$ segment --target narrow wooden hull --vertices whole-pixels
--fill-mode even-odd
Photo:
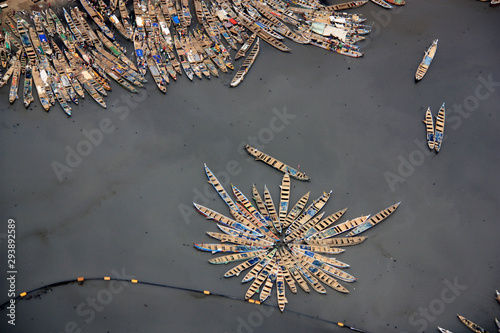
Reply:
[[[457,316],[462,323],[468,328],[472,331],[476,333],[487,333],[487,331],[485,329],[466,318],[460,315],[457,315]]]
[[[435,143],[434,147],[437,153],[438,152],[439,152],[441,148],[444,136],[445,116],[445,103],[443,103],[436,117],[435,136]]]
[[[243,80],[246,75],[252,66],[255,60],[259,53],[260,49],[260,40],[258,37],[256,42],[254,46],[250,52],[247,58],[245,59],[240,68],[232,80],[230,84],[231,87],[235,87],[239,85]]]
[[[434,149],[435,143],[434,134],[435,136],[434,129],[434,123],[431,111],[429,106],[426,112],[424,122],[426,125],[426,134],[428,145],[428,146],[431,150]]]
[[[299,180],[308,181],[312,179],[304,173],[297,170],[287,165],[264,153],[255,148],[245,144],[244,148],[247,152],[257,160],[263,161],[265,163],[279,170],[284,173],[289,173],[290,176]]]
[[[350,237],[358,235],[363,232],[373,227],[384,220],[394,212],[398,207],[400,203],[400,201],[392,206],[389,207],[381,211],[360,225],[350,232],[347,236]]]
[[[417,82],[421,80],[425,75],[434,57],[437,50],[437,47],[438,39],[435,39],[432,43],[431,45],[426,51],[422,60],[417,69],[415,76],[415,81]]]
[[[370,0],[374,3],[384,8],[389,9],[393,8],[392,6],[383,0]]]

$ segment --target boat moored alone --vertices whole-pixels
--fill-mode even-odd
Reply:
[[[476,333],[488,333],[485,329],[480,326],[476,324],[470,320],[462,316],[457,314],[458,317],[463,324],[472,331]]]
[[[423,78],[427,71],[434,57],[437,50],[438,39],[435,39],[426,51],[422,60],[417,69],[415,76],[415,81],[417,82],[421,80]]]
[[[251,146],[247,144],[243,147],[247,152],[257,160],[263,161],[265,163],[285,173],[289,173],[290,176],[300,180],[308,181],[312,179],[304,173],[297,170],[283,163]]]

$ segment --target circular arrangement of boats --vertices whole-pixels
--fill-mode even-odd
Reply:
[[[216,223],[221,232],[206,232],[209,236],[221,242],[212,244],[200,243],[194,245],[198,250],[225,254],[208,260],[212,264],[225,264],[243,261],[226,272],[223,277],[237,276],[248,270],[241,282],[251,282],[244,298],[251,300],[254,295],[259,294],[257,302],[264,302],[270,295],[275,285],[278,305],[283,312],[287,301],[285,290],[285,282],[292,293],[297,293],[297,286],[307,293],[312,289],[321,294],[326,294],[325,285],[341,293],[350,292],[339,281],[350,283],[357,281],[355,277],[344,271],[350,265],[328,256],[344,253],[343,247],[361,244],[367,238],[359,235],[373,227],[388,217],[396,210],[400,203],[396,203],[372,216],[361,216],[341,223],[337,223],[346,212],[345,208],[323,218],[325,213],[319,213],[331,197],[332,192],[325,192],[308,206],[309,192],[305,193],[291,209],[289,205],[291,183],[290,174],[286,171],[281,182],[279,202],[276,206],[266,185],[261,195],[254,184],[251,193],[256,206],[235,186],[231,185],[236,202],[229,195],[210,169],[205,164],[205,171],[209,182],[228,206],[231,218],[204,206],[193,203],[197,211]]]

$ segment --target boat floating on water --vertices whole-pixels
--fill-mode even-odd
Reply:
[[[421,80],[425,75],[434,57],[437,50],[438,39],[435,39],[426,51],[422,60],[417,69],[415,76],[415,81],[417,82]]]

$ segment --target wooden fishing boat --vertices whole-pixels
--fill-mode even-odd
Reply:
[[[86,21],[85,20],[79,11],[77,7],[73,7],[75,8],[71,8],[68,15],[65,14],[66,20],[71,20],[74,26],[78,32],[81,37],[82,42],[86,42],[89,45],[93,45],[93,41],[90,36],[89,33],[86,28],[83,24],[82,21]]]
[[[82,34],[83,38],[89,38],[89,42],[88,40],[89,45],[93,45],[100,44],[100,41],[93,29],[91,28],[84,17],[82,12],[80,11],[78,7],[75,7],[70,11],[72,16],[73,20]]]
[[[33,100],[34,102],[33,94],[33,90],[32,86],[33,84],[32,69],[29,63],[26,67],[25,77],[24,81],[23,92],[23,101],[26,108],[30,105]]]
[[[233,193],[237,200],[244,208],[239,210],[243,212],[248,216],[248,219],[252,221],[250,222],[254,223],[257,228],[264,227],[266,226],[266,219],[260,213],[250,202],[242,192],[233,185],[231,184],[232,189]],[[270,230],[264,229],[262,230],[267,233]]]
[[[109,39],[114,40],[115,38],[113,34],[103,21],[103,20],[102,16],[98,13],[90,3],[88,0],[80,0],[80,2],[83,7],[96,24],[101,30]]]
[[[434,141],[435,139],[434,149],[438,152],[439,152],[443,141],[444,136],[445,116],[445,103],[443,103],[436,117],[435,134]]]
[[[290,176],[300,180],[308,181],[312,179],[304,173],[297,170],[287,165],[264,153],[255,148],[250,146],[248,144],[243,147],[247,152],[257,160],[263,161],[265,163],[283,172],[284,173],[288,173]]]
[[[290,178],[289,176],[286,172],[283,177],[281,186],[280,187],[280,194],[279,215],[279,219],[280,223],[283,223],[286,219],[288,211],[288,207],[290,195]]]
[[[14,64],[13,66],[12,64],[8,69],[3,76],[0,81],[0,88],[4,86],[4,85],[8,83],[8,81],[12,75],[15,68]]]
[[[48,112],[51,106],[45,90],[44,87],[43,81],[41,80],[39,70],[37,65],[33,66],[33,72],[32,70],[34,84],[37,92],[38,96],[43,108]]]
[[[487,333],[487,331],[485,329],[466,318],[462,316],[457,314],[458,317],[463,324],[472,331],[478,333]]]
[[[212,48],[212,42],[209,37],[200,31],[196,29],[193,33],[195,38],[200,44],[208,56],[219,69],[224,72],[228,72],[228,68],[221,54]]]
[[[287,228],[286,233],[288,235],[292,234],[295,230],[300,228],[319,212],[324,206],[328,201],[331,196],[332,191],[328,192],[324,192],[318,199],[314,200],[309,207],[305,209],[303,213],[293,221],[291,225]]]
[[[424,56],[420,64],[417,69],[415,76],[415,82],[419,81],[423,78],[427,71],[434,57],[437,50],[437,47],[438,39],[435,39],[429,47],[425,52]]]
[[[231,87],[235,87],[239,85],[243,80],[246,75],[252,66],[259,52],[260,48],[260,40],[258,37],[255,43],[255,44],[249,54],[243,62],[240,68],[236,74],[233,78],[230,84]]]
[[[104,46],[110,50],[112,55],[113,55],[121,61],[127,66],[128,66],[133,70],[138,72],[138,68],[136,66],[131,60],[126,57],[124,53],[120,50],[120,48],[116,46],[99,31],[97,31],[97,35],[102,42],[103,42]],[[97,45],[96,48],[98,47]]]
[[[233,253],[246,252],[250,252],[265,249],[269,247],[256,246],[236,245],[211,244],[205,244],[194,244],[195,248],[202,251],[212,252],[214,254],[220,252],[228,252]]]
[[[257,36],[255,33],[253,33],[250,38],[246,40],[237,53],[234,59],[235,60],[245,56],[247,51],[251,46],[254,42]]]
[[[365,222],[363,223],[347,234],[348,237],[359,235],[361,233],[373,227],[384,220],[389,216],[397,209],[400,204],[400,202],[397,203],[381,211],[375,215],[371,217]]]
[[[82,98],[85,97],[83,89],[81,85],[78,81],[75,74],[76,68],[71,67],[67,62],[63,54],[55,42],[51,40],[53,50],[56,56],[52,58],[52,60],[55,70],[60,74],[61,78],[66,77],[69,81],[72,87],[66,87],[71,96],[72,94],[71,90],[74,90],[77,95]],[[76,104],[78,103],[75,97],[72,101]],[[63,79],[63,83],[67,80]]]
[[[297,283],[305,292],[309,293],[311,291],[310,290],[306,282],[302,276],[299,272],[298,268],[293,261],[291,254],[284,248],[281,248],[279,253],[285,267],[289,272],[290,274]]]
[[[273,201],[269,191],[265,185],[264,190],[264,203],[265,205],[272,223],[272,225],[278,234],[281,234],[282,230],[281,224]]]
[[[258,274],[271,263],[274,264],[274,260],[277,249],[275,248],[271,251],[259,262],[255,266],[250,272],[248,272],[242,280],[242,283],[248,282],[255,278],[258,278]]]
[[[401,6],[405,5],[405,0],[384,0],[388,3],[394,5]]]
[[[50,83],[51,87],[54,94],[64,112],[69,116],[71,116],[72,112],[71,113],[72,110],[70,106],[65,99],[62,94],[60,87],[58,87],[56,83],[52,82]]]
[[[112,10],[105,4],[103,0],[98,0],[98,4],[100,9],[101,14],[102,14],[108,18],[109,20],[118,31],[125,39],[130,40],[131,40],[132,37],[125,28],[121,21],[118,19],[114,13],[114,10]]]
[[[442,328],[438,326],[438,328],[437,326],[439,332],[444,333],[452,333],[452,332],[446,329]]]
[[[303,196],[302,196],[290,211],[287,216],[284,222],[282,222],[283,224],[283,228],[286,229],[295,221],[296,217],[301,213],[307,202],[310,194],[310,192],[308,192]]]
[[[16,20],[12,20],[14,19],[9,15],[8,15],[6,16],[5,17],[5,22],[12,32],[16,37],[20,38],[20,35],[17,29],[17,27]]]
[[[365,0],[361,1],[352,1],[345,3],[338,4],[334,5],[326,6],[325,7],[326,10],[337,11],[345,10],[355,8],[362,6],[368,2],[368,0]]]
[[[52,54],[52,50],[50,46],[49,41],[46,35],[40,18],[42,16],[36,16],[35,14],[34,19],[35,27],[37,36],[42,49],[42,51],[45,55],[49,56]]]
[[[340,234],[351,230],[355,228],[365,222],[366,222],[369,216],[360,216],[337,225],[329,228],[325,228],[320,232],[307,236],[305,234],[306,242],[314,240],[322,240],[339,235]],[[340,211],[320,222],[328,225],[332,220],[336,221],[337,216],[344,213]],[[321,229],[320,223],[317,229]]]
[[[72,33],[75,39],[78,43],[84,43],[85,41],[84,36],[83,38],[82,34],[78,28],[77,28],[75,23],[68,12],[67,13],[66,8],[63,7],[63,9],[64,17],[69,27],[70,32]]]
[[[147,53],[147,47],[146,43],[144,39],[145,37],[144,35],[137,32],[137,30],[136,30],[133,37],[136,59],[137,63],[137,67],[140,73],[143,77],[146,75],[147,69],[147,64],[146,59]]]
[[[500,322],[496,317],[495,319],[495,323],[499,332],[500,332]]]
[[[160,73],[157,66],[155,61],[152,57],[148,57],[147,60],[147,64],[150,72],[158,88],[161,92],[166,93],[167,89],[167,84],[166,82]]]
[[[186,54],[178,38],[174,35],[172,35],[176,49],[179,60],[184,71],[187,77],[192,81],[194,74],[193,70],[190,65],[187,58]]]
[[[18,90],[19,82],[21,71],[21,65],[20,60],[16,59],[14,65],[13,64],[14,67],[12,77],[11,86],[9,94],[9,102],[12,104],[15,100],[19,98],[18,95]]]
[[[49,35],[53,37],[57,33],[55,23],[51,14],[46,11],[45,14],[45,21],[46,23],[45,28],[49,34]]]
[[[246,252],[234,254],[231,254],[222,256],[208,260],[209,263],[214,264],[226,264],[247,259],[253,258],[266,252],[264,251],[266,250],[257,250],[259,251]]]
[[[72,68],[74,69],[74,72],[78,81],[83,87],[91,96],[96,102],[104,108],[108,107],[102,97],[97,91],[94,86],[89,80],[91,79],[95,82],[89,74],[84,75],[83,66],[75,59],[71,53],[65,50],[64,52],[66,57],[70,63]]]
[[[263,25],[260,25],[253,22],[246,17],[244,15],[241,11],[239,15],[241,23],[248,29],[254,33],[255,33],[261,38],[272,46],[283,52],[289,52],[292,50],[277,39],[270,35],[267,31],[263,30]]]
[[[434,149],[435,144],[434,137],[434,123],[433,118],[430,107],[429,106],[426,112],[425,118],[423,121],[426,125],[426,129],[428,146],[431,150]]]
[[[224,225],[256,236],[263,236],[259,233],[254,230],[255,226],[253,224],[249,227],[225,216],[206,207],[195,203],[193,203],[198,212],[203,215],[208,219],[211,219]]]
[[[125,30],[127,37],[128,35],[127,39],[131,40],[133,39],[134,31],[129,14],[129,13],[126,7],[126,2],[123,0],[119,0],[118,5],[120,13],[122,23]]]
[[[36,59],[37,59],[33,45],[29,36],[28,32],[23,24],[19,18],[17,21],[17,29],[20,35],[21,43],[25,52],[29,59],[31,63],[35,63]]]
[[[308,221],[301,226],[296,228],[289,233],[284,239],[285,244],[286,243],[293,242],[298,242],[302,240],[300,239],[303,239],[305,231],[311,228],[312,227],[321,220],[324,214],[324,212],[322,213],[317,215],[313,218]]]
[[[306,243],[309,245],[332,246],[335,247],[340,247],[351,246],[360,244],[366,240],[366,237],[360,236],[358,237],[339,237],[331,238],[320,240],[306,240]]]
[[[341,248],[337,248],[332,246],[320,245],[314,245],[292,244],[288,244],[288,247],[291,249],[297,248],[303,250],[309,251],[326,254],[340,254],[344,252],[345,250]]]
[[[268,255],[267,251],[265,251],[265,252],[261,250],[261,254],[257,255],[227,271],[224,275],[224,277],[240,276],[239,275],[240,273],[253,266],[259,263]],[[252,253],[257,251],[252,251],[250,252],[245,252],[248,253]]]
[[[342,217],[347,209],[346,207],[345,209],[338,211],[337,212],[330,215],[324,219],[320,221],[305,231],[303,237],[307,239],[308,238],[318,233],[319,233],[328,228]]]
[[[370,0],[374,3],[384,8],[389,9],[393,8],[392,6],[383,0]]]
[[[189,1],[187,0],[181,0],[181,11],[180,15],[183,27],[187,27],[191,25],[192,16],[190,12],[189,5]]]
[[[277,264],[278,267],[276,277],[277,297],[278,301],[278,305],[280,309],[281,312],[283,312],[285,307],[285,304],[288,302],[285,295],[284,274],[281,267],[279,261]]]

